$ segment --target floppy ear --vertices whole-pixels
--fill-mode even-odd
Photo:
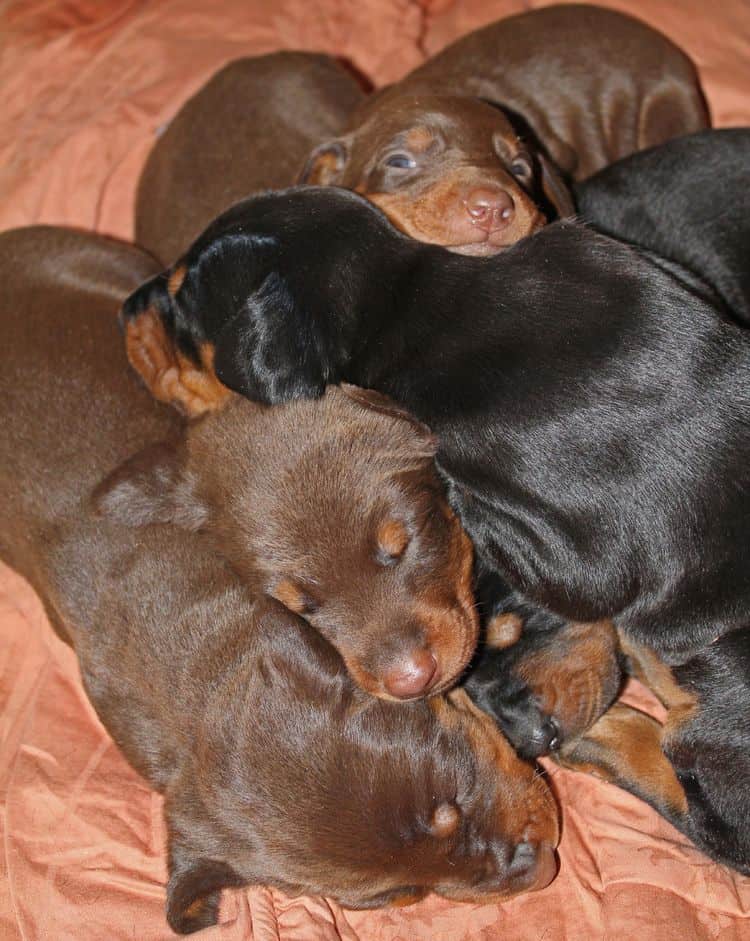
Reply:
[[[340,388],[346,396],[363,407],[392,417],[408,423],[418,434],[420,442],[423,446],[426,457],[434,457],[437,450],[438,441],[427,425],[421,422],[405,408],[377,390],[365,389],[346,383],[341,383]]]
[[[541,184],[544,194],[556,211],[557,217],[561,219],[575,215],[576,210],[571,193],[563,178],[550,159],[541,153],[537,154],[541,175]]]
[[[180,335],[175,324],[182,321],[176,297],[187,274],[187,268],[179,262],[175,267],[144,284],[125,301],[120,317],[125,335],[125,343],[128,360],[154,397],[173,406],[189,417],[196,417],[221,407],[232,393],[217,379],[213,366],[214,346],[208,341],[194,341],[184,329]]]
[[[297,182],[306,184],[326,186],[337,184],[340,180],[349,157],[349,149],[344,139],[335,139],[319,145],[312,151],[300,173]]]
[[[246,301],[239,313],[222,328],[217,338],[213,362],[216,377],[227,387],[255,401],[276,404],[299,398],[316,398],[323,395],[327,383],[333,379],[335,366],[326,355],[326,342],[312,316],[296,301],[282,276],[273,272]]]
[[[119,466],[96,487],[92,495],[95,511],[126,525],[135,526],[157,523],[172,523],[193,531],[199,530],[208,520],[208,509],[195,494],[195,481],[185,472],[182,451],[166,443],[146,447]]]

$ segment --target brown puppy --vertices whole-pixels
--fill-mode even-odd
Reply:
[[[587,4],[566,4],[525,12],[487,25],[452,43],[397,84],[402,93],[445,93],[475,96],[495,103],[522,117],[557,166],[576,181],[633,152],[710,126],[709,115],[694,64],[679,48],[658,31],[622,13]]]
[[[0,267],[5,287],[0,311],[4,340],[0,353],[2,544],[4,557],[24,573],[40,593],[55,624],[75,644],[88,694],[125,755],[165,797],[169,847],[168,920],[177,931],[192,931],[215,922],[220,889],[250,883],[269,883],[291,893],[325,893],[349,906],[364,907],[411,901],[433,890],[452,899],[484,899],[542,887],[554,876],[557,812],[546,785],[462,693],[398,705],[371,698],[353,685],[334,650],[310,627],[271,598],[257,603],[197,537],[169,526],[127,527],[93,516],[86,496],[94,481],[126,452],[179,427],[173,413],[154,404],[127,367],[114,317],[123,295],[154,268],[137,250],[86,234],[34,227],[0,236]]]
[[[379,697],[407,699],[445,689],[456,681],[474,652],[478,628],[472,589],[472,553],[470,543],[447,504],[433,465],[435,444],[425,429],[368,393],[352,389],[348,394],[332,386],[323,399],[267,409],[234,395],[223,408],[188,427],[180,444],[148,448],[120,467],[97,490],[97,505],[107,515],[127,523],[171,522],[210,535],[212,544],[233,566],[254,593],[269,593],[317,628],[340,652],[357,684]]]
[[[155,519],[205,531],[256,592],[268,592],[319,629],[343,656],[356,681],[374,695],[403,699],[434,693],[454,683],[472,656],[479,630],[472,590],[472,548],[447,502],[432,461],[436,444],[425,429],[379,395],[332,389],[322,402],[297,402],[281,409],[263,408],[231,394],[214,380],[211,386],[226,407],[186,429],[177,442],[155,443],[178,432],[166,418],[144,439],[150,446],[132,458],[139,445],[131,436],[89,480],[91,489],[107,472],[114,471],[99,492],[99,507],[120,519],[140,523]],[[141,349],[140,367],[174,353],[163,334]],[[19,363],[13,382],[31,396],[34,379]],[[182,374],[169,369],[157,391],[166,399]],[[77,370],[71,367],[71,382],[77,382]],[[166,346],[159,350],[153,343],[160,338]],[[34,500],[22,518],[33,512]]]
[[[139,182],[136,207],[136,242],[167,264],[175,260],[215,216],[235,202],[257,190],[287,186],[294,180],[312,146],[338,132],[365,95],[351,72],[326,55],[301,52],[282,52],[234,61],[223,68],[183,106],[154,145]]]
[[[663,35],[629,16],[589,5],[564,5],[520,14],[497,22],[457,40],[399,82],[366,100],[353,116],[346,134],[322,144],[311,153],[298,182],[341,186],[359,192],[382,209],[396,227],[420,241],[440,244],[463,254],[491,255],[539,229],[548,220],[573,214],[573,202],[554,163],[566,175],[580,180],[627,154],[709,126],[709,118],[695,68],[688,58]]]
[[[564,184],[545,156],[529,142],[522,142],[507,117],[499,109],[476,99],[426,91],[416,95],[399,83],[367,100],[356,113],[348,133],[315,148],[303,170],[299,182],[340,186],[357,191],[381,208],[397,228],[420,241],[439,244],[464,254],[491,255],[542,228],[548,217],[572,215],[573,204]]]

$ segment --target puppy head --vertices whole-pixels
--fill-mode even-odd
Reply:
[[[409,699],[437,692],[454,683],[472,656],[479,630],[472,591],[472,548],[447,502],[433,464],[434,442],[427,429],[377,393],[331,387],[322,399],[266,408],[236,397],[223,408],[188,427],[181,448],[158,447],[131,459],[101,486],[96,496],[100,508],[126,522],[170,521],[209,533],[214,544],[255,591],[270,595],[314,626],[339,650],[356,682],[372,694],[386,698]]]
[[[504,112],[478,99],[431,95],[402,95],[395,89],[379,94],[359,113],[360,123],[345,137],[322,144],[309,157],[299,181],[340,186],[359,192],[382,209],[396,227],[419,241],[443,245],[458,253],[476,255],[492,255],[539,229],[547,222],[539,204],[546,200],[558,216],[573,214],[573,204],[564,183],[544,156],[521,142]]]
[[[269,600],[259,606],[269,612],[254,619],[250,648],[217,689],[203,716],[196,717],[194,759],[169,789],[166,808],[170,839],[169,921],[176,930],[194,930],[215,921],[219,890],[225,886],[255,883],[275,885],[289,894],[325,895],[352,909],[407,904],[433,891],[454,899],[479,901],[544,887],[555,875],[554,849],[558,836],[558,814],[547,785],[531,766],[519,760],[488,719],[472,706],[463,692],[399,705],[367,697],[351,682],[338,656],[316,632]]]
[[[271,403],[321,395],[327,383],[336,382],[356,341],[360,341],[370,325],[363,310],[381,306],[380,293],[390,296],[390,283],[419,246],[393,230],[381,212],[354,193],[332,188],[299,187],[246,199],[221,215],[171,268],[144,284],[127,299],[120,314],[129,360],[156,398],[171,403],[192,418],[223,406],[230,388],[255,400]],[[316,246],[311,267],[311,245]]]

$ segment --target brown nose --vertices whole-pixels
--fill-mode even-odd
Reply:
[[[473,224],[489,233],[504,228],[510,224],[515,212],[515,205],[511,195],[504,190],[485,188],[479,188],[469,193],[465,200],[466,209],[472,220]]]
[[[424,694],[436,678],[437,668],[437,662],[435,656],[428,650],[421,648],[402,660],[384,676],[383,680],[385,688],[390,695],[400,699],[410,699]]]

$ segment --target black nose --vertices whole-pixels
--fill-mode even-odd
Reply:
[[[546,887],[554,878],[557,872],[557,861],[554,849],[551,845],[545,842],[538,843],[522,842],[516,847],[508,867],[507,874],[515,883],[519,883],[524,889],[532,891]]]

